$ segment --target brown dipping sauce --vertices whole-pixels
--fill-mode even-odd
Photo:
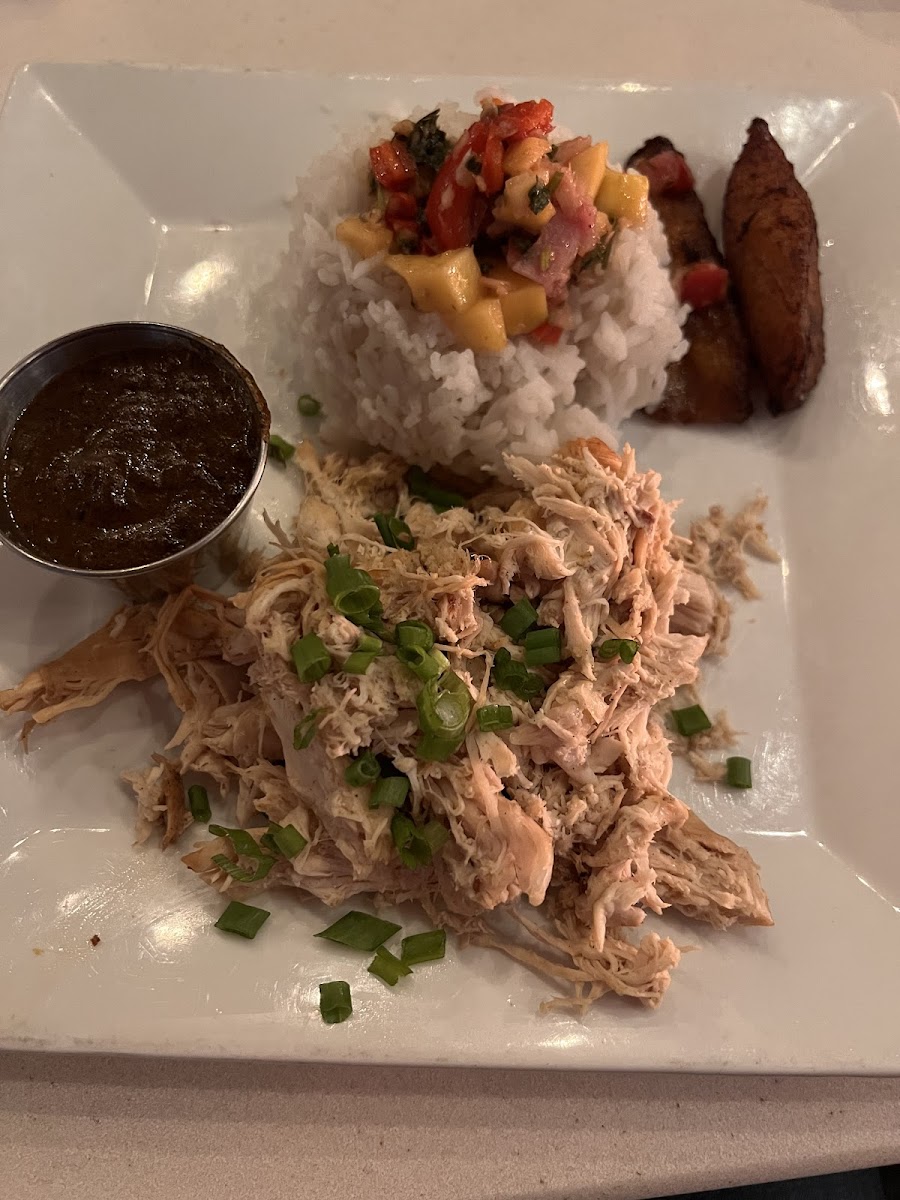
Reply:
[[[120,570],[156,562],[200,540],[229,516],[252,480],[258,462],[263,431],[262,417],[240,376],[209,351],[168,346],[112,352],[72,368],[46,384],[18,417],[4,452],[1,518],[13,541],[43,559],[60,565],[92,570]]]

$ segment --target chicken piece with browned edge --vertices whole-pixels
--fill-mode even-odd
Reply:
[[[739,423],[750,417],[752,406],[749,387],[748,346],[730,290],[722,256],[710,230],[687,163],[669,139],[659,136],[650,139],[631,156],[627,165],[650,178],[650,199],[660,218],[669,244],[673,283],[684,302],[692,305],[683,330],[689,347],[683,359],[669,365],[663,398],[648,414],[656,421],[682,423]]]
[[[809,196],[796,177],[793,167],[763,120],[756,117],[749,126],[747,140],[729,176],[724,202],[723,229],[726,260],[732,275],[746,330],[768,393],[769,408],[775,415],[801,406],[818,379],[824,360],[823,308],[818,261],[819,251],[816,219]]]

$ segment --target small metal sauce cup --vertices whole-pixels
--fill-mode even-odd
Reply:
[[[252,376],[225,347],[189,330],[163,324],[135,321],[95,326],[69,333],[42,346],[18,363],[0,381],[0,464],[5,459],[6,447],[17,419],[45,385],[72,368],[117,351],[172,347],[198,350],[217,359],[222,366],[239,380],[250,403],[258,409],[260,420],[260,448],[254,472],[244,492],[228,516],[221,523],[197,541],[157,561],[122,569],[100,570],[67,566],[47,560],[16,542],[14,532],[4,527],[3,515],[0,511],[0,541],[31,562],[62,574],[113,581],[135,596],[177,590],[190,582],[202,559],[221,550],[224,542],[235,537],[237,523],[246,512],[262,478],[266,462],[270,421],[269,406]]]

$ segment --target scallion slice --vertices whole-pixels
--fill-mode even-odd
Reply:
[[[343,667],[344,671],[351,674],[365,674],[371,665],[383,652],[383,641],[373,633],[366,633],[359,640],[354,650],[349,656]]]
[[[407,550],[413,550],[416,546],[416,540],[406,522],[394,515],[380,513],[374,515],[373,519],[386,547]]]
[[[316,633],[309,633],[293,642],[290,651],[297,675],[303,683],[311,684],[322,678],[330,670],[332,659],[321,638]]]
[[[708,730],[712,728],[712,724],[709,718],[700,705],[694,705],[672,711],[672,717],[678,733],[685,737],[691,737]]]
[[[293,456],[295,452],[295,445],[276,434],[270,434],[268,445],[268,456],[282,464],[286,464]]]
[[[348,555],[337,553],[332,555],[329,548],[329,556],[325,563],[327,593],[337,611],[355,622],[371,615],[380,601],[379,589],[370,575],[363,570],[352,567]]]
[[[533,672],[529,672],[523,663],[513,659],[508,649],[504,647],[497,651],[494,661],[492,676],[493,683],[500,689],[510,692],[524,700],[534,699],[544,691],[546,686],[540,676]]]
[[[439,677],[446,668],[447,662],[443,655],[439,655],[432,650],[427,650],[419,646],[398,646],[396,654],[397,659],[424,683]]]
[[[248,830],[237,828],[229,828],[216,824],[210,824],[208,828],[212,835],[229,839],[236,853],[243,856],[257,859],[261,859],[270,857]]]
[[[373,809],[384,806],[385,807],[401,808],[405,802],[410,790],[410,779],[404,775],[398,774],[379,778],[373,787],[368,806]]]
[[[352,1002],[349,984],[345,981],[331,981],[319,985],[320,997],[320,1013],[325,1023],[330,1024],[342,1023],[352,1015]]]
[[[319,415],[322,407],[320,402],[316,398],[306,392],[298,397],[297,405],[300,415],[307,417],[313,417]]]
[[[274,850],[288,860],[292,860],[297,857],[308,844],[308,841],[293,824],[280,825],[271,821],[267,832],[261,840],[263,844]]]
[[[270,915],[270,911],[255,906],[244,904],[238,901],[231,901],[226,907],[216,922],[215,927],[226,932],[233,933],[248,939],[253,939]]]
[[[401,960],[405,963],[411,965],[440,960],[445,957],[446,947],[446,932],[442,928],[408,936],[401,941]]]
[[[345,780],[351,787],[359,787],[368,786],[377,782],[381,775],[381,765],[373,752],[367,750],[350,762],[345,770]]]
[[[431,504],[436,511],[443,512],[456,507],[466,507],[465,497],[458,493],[443,488],[438,485],[418,466],[413,466],[408,471],[406,477],[407,486],[411,494]]]
[[[373,951],[402,929],[399,925],[356,910],[350,910],[330,926],[314,936],[341,944],[353,949],[364,951]]]
[[[293,731],[293,746],[295,750],[302,750],[309,747],[316,735],[322,710],[317,708],[311,711],[298,722]]]
[[[252,869],[243,867],[239,864],[235,863],[224,854],[217,854],[212,856],[211,860],[216,866],[238,882],[243,883],[251,883],[259,881],[267,876],[275,862],[274,858],[267,856],[258,858],[256,867]]]
[[[411,968],[404,962],[382,946],[376,950],[374,959],[368,968],[368,972],[379,978],[390,987],[394,987],[400,978],[412,974]]]
[[[190,811],[194,820],[201,823],[207,823],[211,818],[211,808],[207,789],[200,785],[191,785],[188,790],[188,802]]]
[[[726,759],[726,782],[729,787],[747,789],[752,787],[751,759],[740,756],[731,756]]]
[[[486,732],[502,731],[514,727],[514,718],[512,708],[507,705],[485,705],[476,711],[476,719],[480,730]]]
[[[435,638],[433,631],[425,622],[413,620],[399,622],[395,628],[395,637],[397,646],[401,648],[420,648],[428,651],[434,646]]]
[[[524,638],[524,661],[526,666],[539,666],[558,662],[563,658],[561,630],[557,628],[543,628],[527,632]]]
[[[597,649],[597,658],[601,661],[611,661],[617,657],[626,664],[632,663],[640,648],[639,642],[634,639],[628,639],[606,638]]]
[[[538,620],[538,613],[527,597],[523,597],[512,606],[504,615],[500,622],[501,629],[514,641],[519,641]]]
[[[432,820],[420,827],[405,813],[397,812],[392,820],[391,829],[392,838],[400,858],[404,865],[412,869],[428,865],[431,861],[433,856],[449,837],[449,831],[438,821]]]
[[[461,677],[451,670],[445,670],[438,678],[429,680],[420,691],[416,700],[420,728],[426,736],[417,746],[417,756],[434,761],[443,761],[450,756],[463,740],[466,726],[473,704],[471,693]]]

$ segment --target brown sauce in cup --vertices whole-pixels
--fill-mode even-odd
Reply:
[[[46,561],[87,570],[122,570],[155,562],[199,541],[229,516],[253,479],[264,431],[261,414],[238,374],[212,354],[193,348],[160,347],[112,352],[64,372],[44,386],[16,420],[3,456],[0,518],[13,541]]]

